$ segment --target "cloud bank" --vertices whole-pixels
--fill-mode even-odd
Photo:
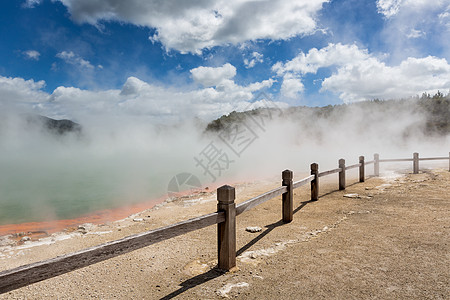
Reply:
[[[8,103],[10,104],[15,103],[37,103],[46,101],[48,95],[41,90],[45,85],[44,81],[25,80],[26,79],[18,78],[6,77],[0,76],[0,93],[2,96],[2,100],[0,103],[0,105]]]
[[[407,97],[425,92],[434,93],[438,90],[450,90],[450,65],[445,58],[430,56],[419,58],[410,57],[393,66],[388,66],[383,60],[383,55],[379,57],[369,53],[367,49],[361,49],[355,45],[344,45],[340,44],[330,44],[322,49],[312,48],[306,53],[301,52],[293,59],[289,61],[276,63],[271,69],[279,76],[283,76],[282,94],[293,97],[302,91],[301,78],[307,74],[316,74],[320,68],[336,67],[336,71],[330,76],[322,80],[321,91],[330,91],[338,94],[345,103],[377,98],[383,99]]]
[[[0,107],[15,106],[31,109],[38,113],[51,117],[60,118],[72,118],[79,120],[88,115],[99,115],[124,116],[129,115],[146,116],[151,120],[158,122],[172,121],[176,122],[199,117],[208,121],[235,110],[239,111],[258,107],[259,103],[254,101],[258,92],[272,86],[274,80],[270,79],[252,83],[245,86],[236,84],[233,78],[236,74],[236,68],[227,63],[220,67],[200,67],[190,70],[194,81],[202,85],[200,88],[193,86],[189,89],[179,89],[146,82],[136,77],[129,77],[120,89],[100,90],[96,91],[79,89],[75,87],[58,87],[50,94],[41,90],[45,85],[44,81],[25,80],[21,78],[0,77],[0,93],[5,101],[0,102]],[[78,57],[66,53],[61,57],[71,60]],[[285,107],[285,103],[278,103],[278,105]],[[75,63],[80,63],[76,59]]]
[[[167,1],[131,0],[127,1],[105,0],[92,1],[88,0],[58,0],[65,5],[76,22],[97,25],[106,21],[119,21],[157,29],[151,40],[160,42],[168,50],[174,49],[183,53],[201,53],[202,49],[231,44],[238,44],[246,41],[259,39],[280,40],[288,39],[297,36],[312,34],[317,28],[316,15],[328,0],[305,0],[285,1],[281,0],[265,1],[223,0]]]

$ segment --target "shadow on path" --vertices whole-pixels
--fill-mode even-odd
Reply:
[[[167,295],[162,298],[159,299],[163,300],[166,300],[171,299],[196,286],[200,285],[218,277],[219,277],[227,272],[220,270],[216,268],[214,268],[205,273],[196,276],[185,281],[180,284],[181,288]]]
[[[211,280],[220,277],[227,272],[214,268],[207,272],[196,276],[185,281],[180,284],[181,288],[159,299],[163,300],[167,300],[172,299],[177,296],[192,288],[207,282]],[[278,220],[280,221],[264,226],[268,228],[248,243],[238,250],[236,256],[240,255],[267,235],[276,228],[285,224],[282,220]],[[293,211],[294,215],[308,204],[316,201],[308,201],[301,202],[301,205]]]
[[[253,239],[252,240],[237,251],[237,256],[241,255],[241,254],[247,250],[256,243],[262,239],[267,235],[273,230],[276,228],[285,224],[282,220],[279,220],[278,222],[270,224],[265,226],[267,229]],[[301,210],[303,208],[309,203],[316,202],[310,200],[308,201],[301,202],[301,205],[294,210],[293,213],[294,214]]]

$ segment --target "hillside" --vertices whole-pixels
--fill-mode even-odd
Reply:
[[[375,100],[359,102],[348,104],[334,105],[330,105],[322,107],[308,107],[304,106],[290,107],[284,110],[272,108],[261,108],[243,112],[232,112],[228,115],[224,115],[208,124],[206,128],[206,132],[216,132],[224,129],[231,124],[244,122],[250,118],[254,118],[262,115],[269,116],[273,121],[282,120],[288,120],[296,122],[304,128],[314,131],[313,124],[323,121],[333,124],[345,122],[348,118],[359,119],[357,126],[364,128],[373,125],[380,124],[398,119],[399,115],[408,115],[413,118],[409,126],[405,126],[402,130],[405,137],[409,135],[412,129],[419,130],[425,135],[429,135],[444,136],[450,134],[450,93],[446,96],[439,92],[433,96],[424,93],[421,97],[416,97],[407,99],[389,100]]]
[[[27,125],[30,126],[42,126],[46,129],[55,134],[60,134],[58,135],[64,134],[70,132],[75,132],[80,133],[82,128],[81,125],[70,120],[65,119],[59,120],[54,119],[43,116],[37,115],[30,115],[26,117]]]

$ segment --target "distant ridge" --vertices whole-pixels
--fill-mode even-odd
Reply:
[[[342,115],[351,116],[352,112],[361,114],[367,116],[360,125],[363,128],[375,124],[395,119],[397,114],[404,112],[410,113],[412,118],[417,118],[414,126],[427,135],[440,136],[445,136],[450,134],[450,92],[446,95],[438,91],[434,96],[425,93],[420,97],[416,96],[408,99],[386,100],[379,100],[377,99],[338,105],[330,105],[322,107],[311,107],[303,106],[291,107],[282,110],[283,119],[289,119],[304,125],[304,127],[314,131],[316,129],[309,126],[319,120],[325,120],[334,123],[342,122]],[[272,108],[260,108],[249,111],[239,112],[234,111],[217,119],[210,122],[206,127],[205,132],[216,132],[224,130],[232,124],[238,124],[244,122],[250,118],[256,118],[261,115],[271,115],[271,119],[277,119],[280,109]],[[413,128],[404,127],[404,134],[408,136],[408,131]],[[378,113],[377,116],[387,116],[382,119],[372,117]],[[422,115],[422,119],[417,117]]]
[[[68,133],[81,133],[83,127],[79,124],[67,119],[56,120],[45,116],[37,115],[28,115],[26,119],[29,126],[42,125],[46,129],[51,132],[55,134],[62,135]]]

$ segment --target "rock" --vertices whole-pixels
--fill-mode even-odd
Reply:
[[[134,218],[133,221],[136,222],[141,222],[145,220],[142,218]]]
[[[93,229],[94,225],[90,223],[86,223],[78,226],[78,230],[85,230],[87,231]]]
[[[344,197],[351,198],[360,198],[362,197],[358,194],[354,193],[350,194],[345,194]]]
[[[86,223],[78,226],[78,231],[83,234],[86,234],[93,229],[94,225],[90,223]]]
[[[224,286],[218,290],[216,292],[217,295],[222,297],[223,298],[230,298],[229,292],[230,293],[232,289],[237,288],[249,287],[249,284],[245,282],[238,282],[240,283],[233,284],[229,283]]]
[[[22,242],[29,241],[32,239],[28,236],[23,236],[25,237],[22,237],[20,241]]]
[[[248,233],[249,232],[253,233],[262,231],[262,228],[257,226],[250,226],[245,229]]]
[[[375,187],[378,189],[386,189],[391,187],[393,185],[391,184],[380,184],[382,185]]]

